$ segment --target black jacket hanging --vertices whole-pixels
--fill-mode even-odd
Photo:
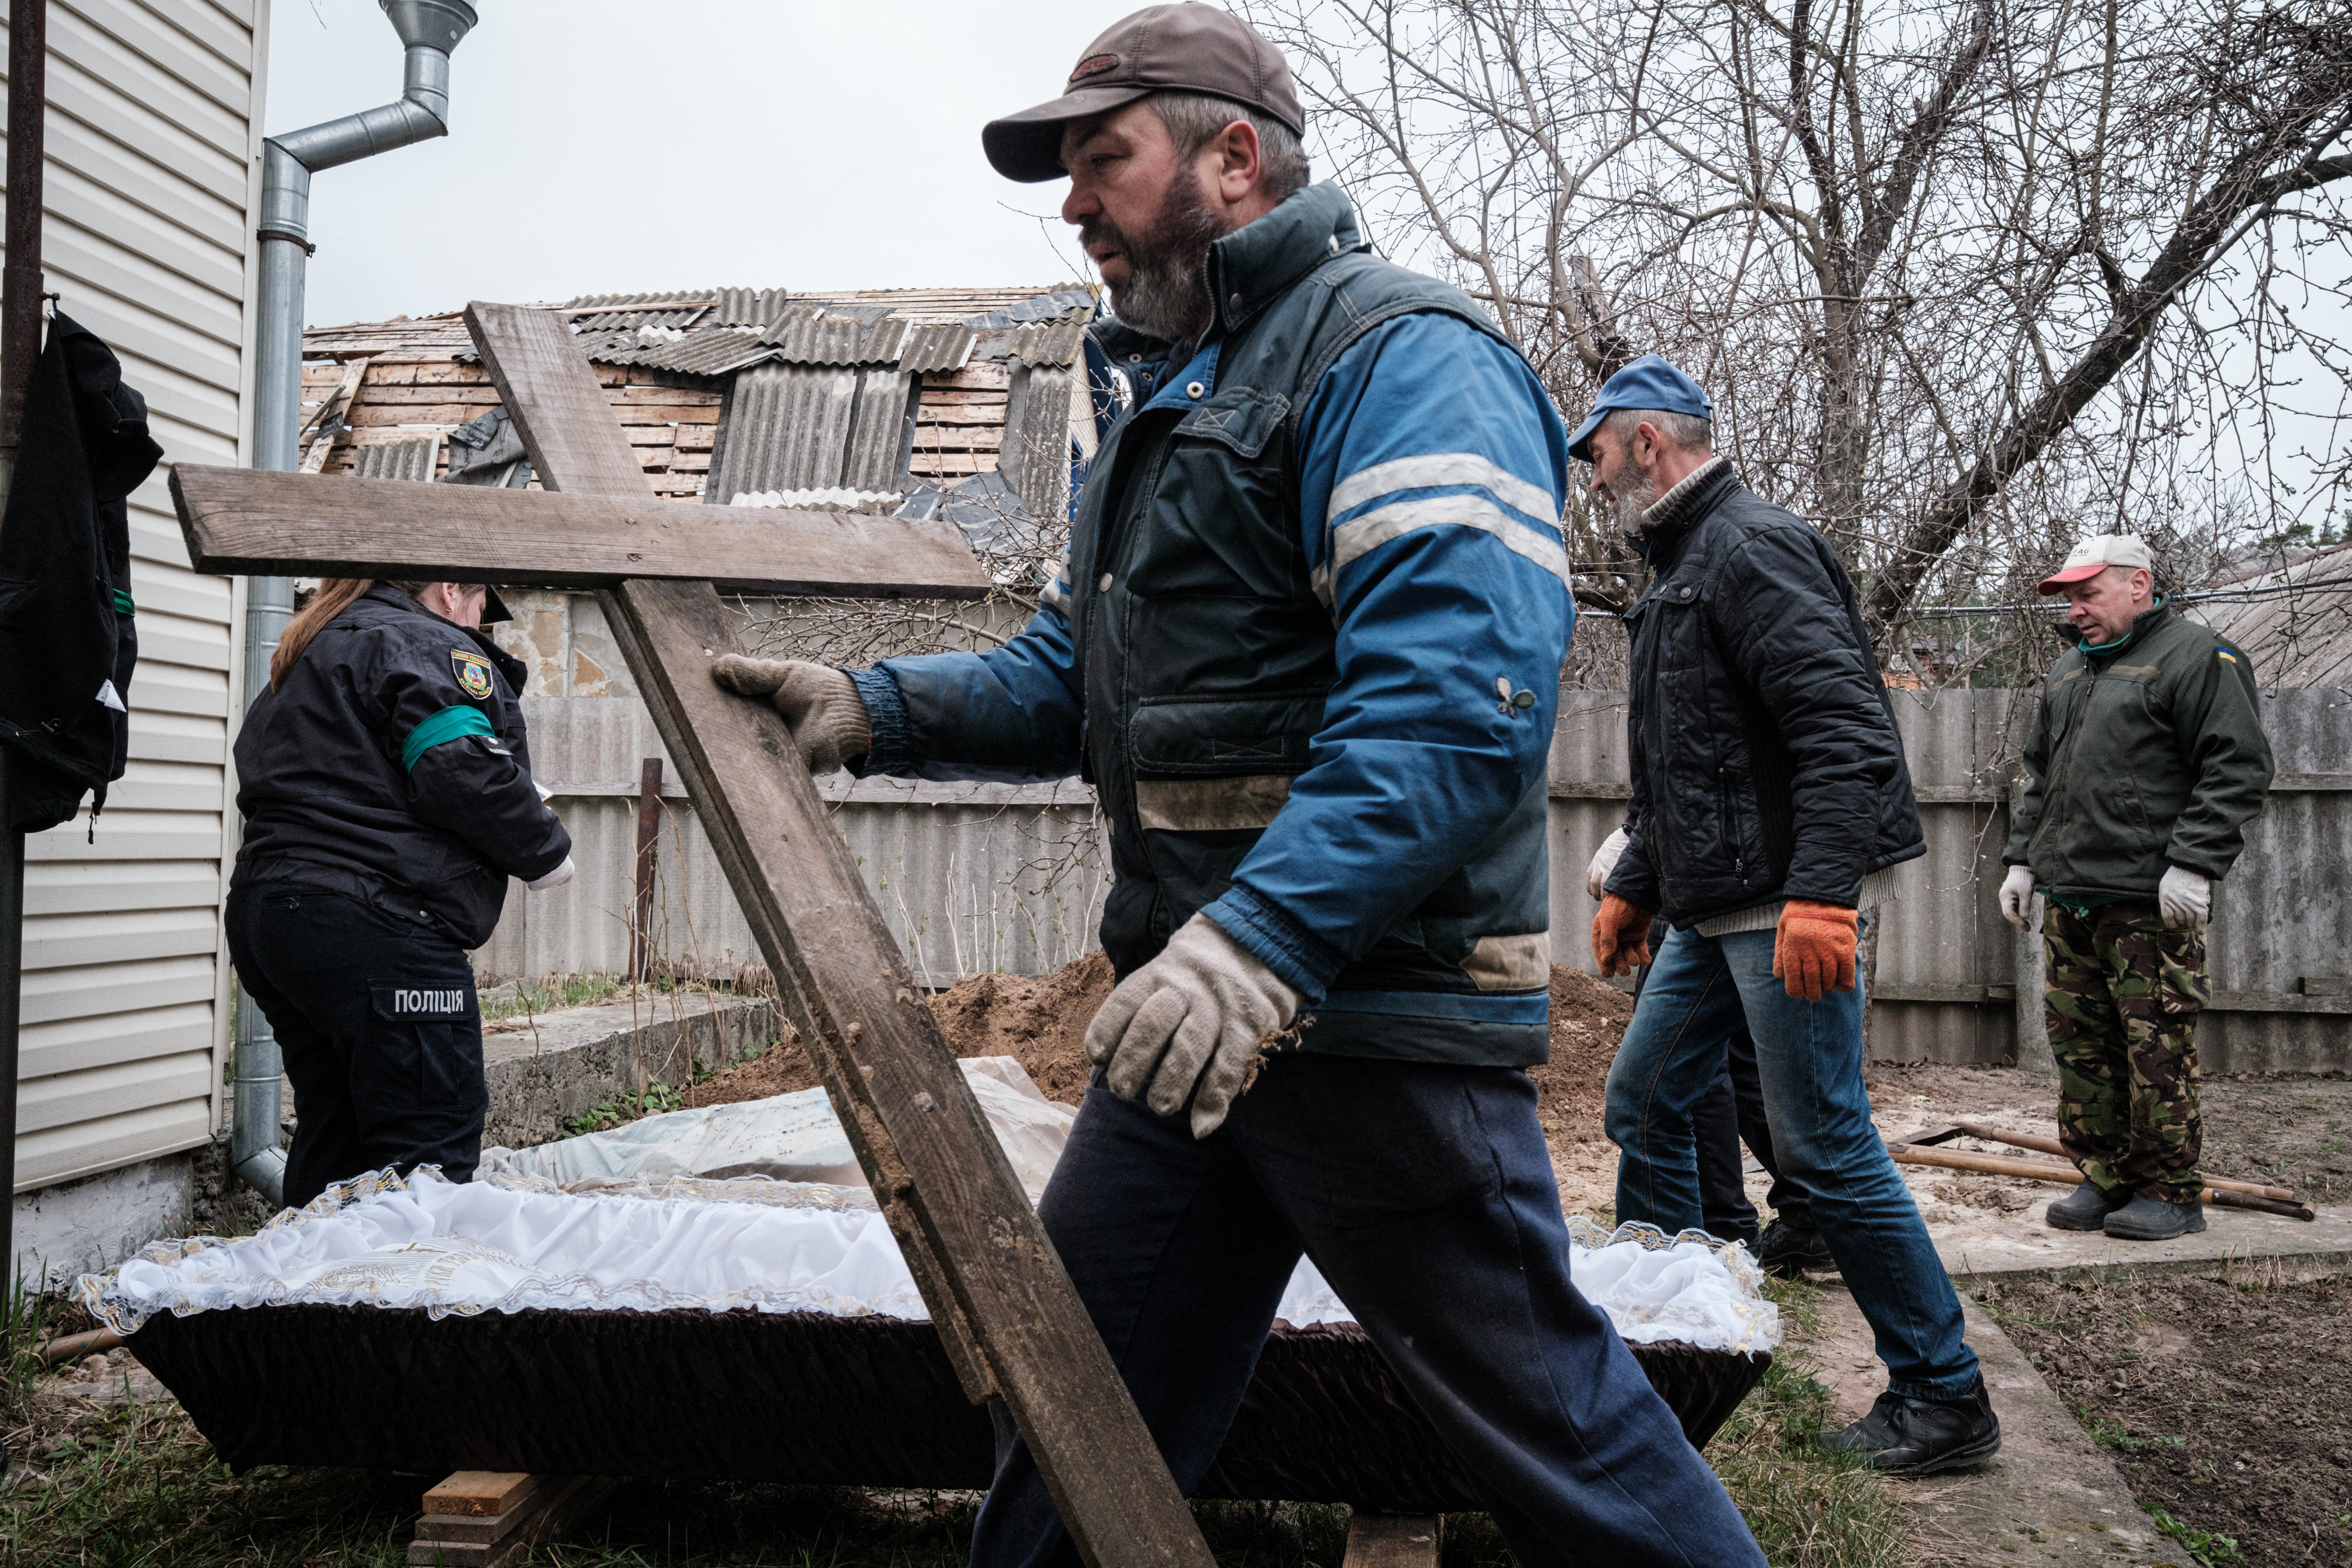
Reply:
[[[12,746],[9,828],[35,833],[72,818],[85,792],[94,790],[93,824],[110,783],[122,775],[127,761],[128,698],[136,653],[127,533],[127,497],[152,470],[163,451],[150,435],[144,398],[121,382],[120,362],[100,339],[60,312],[55,315],[28,389],[16,470],[0,531],[0,742]]]

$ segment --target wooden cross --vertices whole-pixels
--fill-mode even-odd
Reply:
[[[469,330],[546,490],[346,482],[309,475],[177,465],[171,481],[193,563],[199,572],[373,576],[551,585],[594,591],[971,1398],[1004,1398],[1085,1560],[1102,1568],[1211,1568],[1212,1560],[1186,1506],[952,1056],[777,711],[719,689],[708,666],[737,645],[719,593],[980,597],[990,584],[953,525],[815,512],[746,510],[656,500],[592,370],[558,316],[546,310],[476,302],[465,313]]]

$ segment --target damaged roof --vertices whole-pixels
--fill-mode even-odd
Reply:
[[[603,384],[656,493],[728,502],[736,495],[845,488],[867,493],[937,493],[991,476],[1041,520],[1066,512],[1073,461],[1092,452],[1095,431],[1081,356],[1098,293],[1091,285],[1048,288],[812,291],[741,288],[587,295],[540,307],[562,315]],[[458,313],[312,329],[305,336],[303,464],[312,471],[367,473],[423,466],[428,478],[446,459],[443,437],[495,410],[499,399]]]
[[[583,296],[543,308],[563,313],[591,362],[719,378],[760,363],[831,366],[887,366],[902,373],[950,372],[978,359],[1066,366],[1076,363],[1086,325],[1097,310],[1097,289],[1087,284],[1047,289],[934,289],[826,292],[734,288]],[[443,354],[465,363],[476,357],[460,312],[310,330],[305,335],[305,356],[341,358],[386,353]]]

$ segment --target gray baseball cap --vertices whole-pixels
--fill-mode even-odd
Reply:
[[[1058,155],[1064,129],[1071,121],[1103,113],[1165,89],[1227,98],[1265,114],[1303,137],[1304,117],[1292,75],[1284,57],[1248,23],[1211,4],[1184,3],[1153,5],[1126,17],[1088,45],[1071,72],[1062,97],[988,123],[982,131],[983,151],[993,167],[1011,181],[1038,183],[1066,176]]]

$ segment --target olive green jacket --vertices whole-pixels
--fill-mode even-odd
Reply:
[[[2274,766],[2260,721],[2253,668],[2247,654],[2160,603],[2137,619],[2123,647],[2092,655],[2078,647],[2061,657],[2050,673],[2023,763],[2029,778],[2014,798],[2006,863],[2029,865],[2044,893],[2094,900],[2152,900],[2168,864],[2221,879],[2242,849],[2242,826],[2260,813]]]

